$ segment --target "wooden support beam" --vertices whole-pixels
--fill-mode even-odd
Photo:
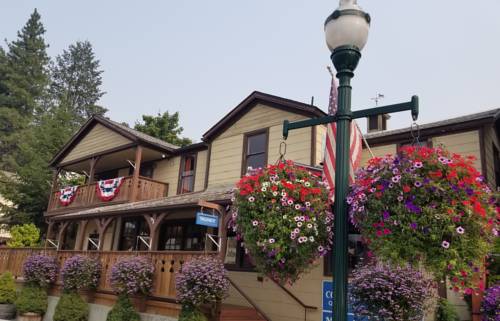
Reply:
[[[62,247],[64,240],[65,233],[67,228],[70,223],[70,221],[64,221],[60,223],[58,224],[60,224],[57,241],[58,241],[58,250],[62,249]]]
[[[143,216],[147,223],[149,227],[150,235],[150,251],[156,251],[158,248],[159,228],[161,224],[164,219],[168,214],[169,213],[162,213],[158,214],[144,214]]]
[[[46,249],[48,245],[48,241],[52,236],[52,234],[54,223],[53,221],[46,221],[46,222],[48,226],[45,239],[45,247]]]
[[[88,220],[81,220],[79,223],[77,235],[77,238],[75,242],[75,250],[83,250],[83,248],[85,237],[85,233],[88,222]]]
[[[202,200],[198,200],[198,206],[205,208],[208,208],[213,209],[219,212],[219,214],[225,213],[225,207],[216,203],[206,201]]]
[[[90,184],[94,182],[95,170],[98,160],[99,162],[100,156],[97,156],[90,159],[90,165],[88,183]]]
[[[105,218],[101,218],[95,219],[99,234],[99,249],[97,250],[101,251],[103,249],[104,237],[107,230],[107,229],[111,223],[113,221],[114,217],[109,217]]]
[[[138,145],[136,148],[135,161],[135,166],[133,174],[132,183],[132,187],[130,201],[134,203],[137,199],[139,190],[139,181],[140,169],[142,157],[142,146]]]

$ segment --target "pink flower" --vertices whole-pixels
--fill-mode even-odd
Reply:
[[[255,200],[256,199],[252,196],[251,195],[248,199],[249,202],[254,202]]]
[[[464,234],[465,231],[463,227],[460,226],[456,228],[456,232],[459,234]]]
[[[254,220],[253,222],[252,220],[252,225],[255,226],[256,226],[260,223],[256,220]]]
[[[441,245],[443,248],[448,249],[450,247],[450,243],[446,241],[443,241]]]

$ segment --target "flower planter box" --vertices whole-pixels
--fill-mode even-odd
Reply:
[[[18,316],[17,321],[42,321],[42,315],[41,315],[34,313],[28,312],[30,313],[25,313]]]
[[[0,319],[8,319],[6,320],[14,319],[16,315],[16,309],[14,304],[0,304]]]

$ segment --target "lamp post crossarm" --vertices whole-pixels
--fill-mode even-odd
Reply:
[[[346,116],[350,119],[355,119],[384,114],[407,111],[411,111],[413,120],[418,119],[419,109],[419,103],[418,96],[413,96],[411,100],[408,102],[401,103],[378,107],[365,109],[354,111]],[[283,136],[286,140],[290,130],[308,127],[336,122],[339,117],[330,115],[318,118],[310,119],[302,121],[292,122],[285,120],[283,124]]]

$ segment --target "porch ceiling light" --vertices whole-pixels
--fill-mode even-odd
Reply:
[[[361,51],[365,45],[367,41],[370,24],[370,18],[369,14],[364,12],[357,4],[357,0],[340,0],[339,7],[325,20],[325,34],[327,46],[332,52],[337,48],[346,46],[353,47]]]

